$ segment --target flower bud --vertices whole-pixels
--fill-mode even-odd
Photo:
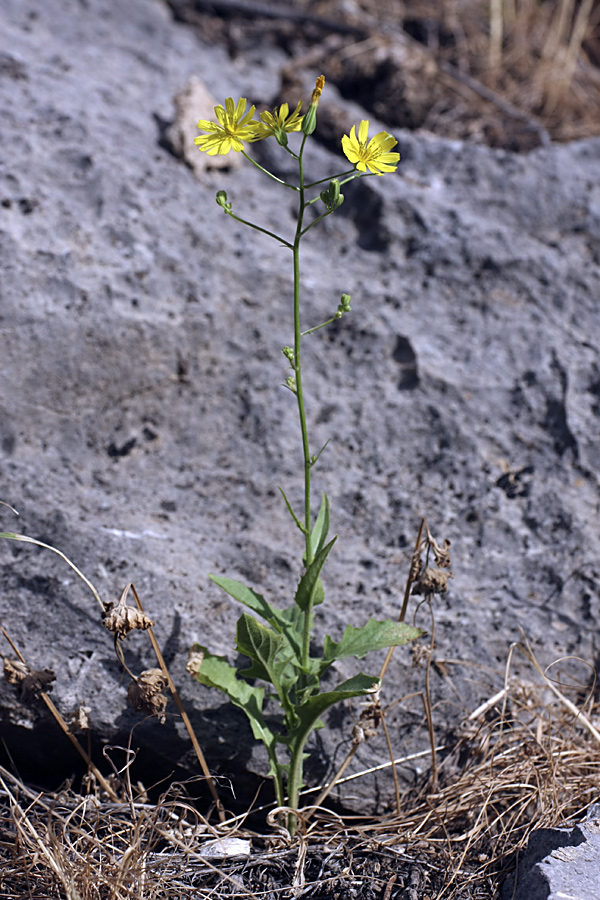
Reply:
[[[341,318],[344,313],[351,311],[350,300],[351,302],[351,296],[345,293],[341,295],[341,299],[334,317],[337,319]]]
[[[281,349],[284,356],[290,363],[294,363],[294,351],[291,347],[287,346]]]
[[[330,213],[341,206],[344,200],[344,195],[340,193],[340,185],[338,179],[333,179],[330,183],[329,188],[320,193],[320,198],[327,208]]]
[[[230,211],[232,207],[231,203],[227,201],[227,193],[223,190],[219,190],[216,195],[216,201],[219,206],[223,208],[226,212]]]
[[[316,79],[316,86],[312,94],[309,108],[302,121],[302,131],[305,135],[309,135],[313,133],[316,127],[316,116],[317,108],[321,94],[325,84],[325,77],[321,75]]]

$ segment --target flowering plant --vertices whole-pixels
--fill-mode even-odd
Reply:
[[[363,658],[368,651],[402,645],[421,633],[401,622],[371,620],[358,629],[348,624],[339,642],[326,635],[320,657],[311,654],[311,636],[315,606],[325,600],[321,572],[337,538],[329,539],[330,507],[324,492],[318,513],[313,519],[311,474],[324,448],[312,453],[305,410],[301,346],[304,338],[350,311],[350,296],[344,293],[333,316],[320,324],[303,331],[301,322],[299,246],[303,238],[318,222],[338,209],[345,200],[340,187],[356,178],[394,172],[400,157],[393,149],[398,142],[385,131],[368,140],[369,123],[365,121],[342,138],[342,149],[352,167],[331,177],[307,184],[304,173],[303,156],[307,138],[315,131],[317,108],[325,80],[321,75],[317,80],[306,115],[302,116],[300,103],[291,114],[287,103],[254,119],[255,107],[247,108],[247,99],[230,99],[215,108],[216,122],[200,120],[197,127],[205,133],[194,139],[200,150],[211,155],[239,152],[269,177],[297,194],[298,206],[295,234],[288,239],[237,216],[224,190],[217,191],[216,200],[228,216],[271,237],[291,252],[293,279],[293,344],[282,349],[291,371],[284,384],[297,402],[303,458],[304,500],[302,512],[298,514],[282,490],[282,496],[292,520],[304,539],[303,571],[291,605],[281,610],[251,588],[230,578],[211,576],[212,580],[253,613],[244,612],[237,623],[236,650],[251,661],[248,668],[237,668],[199,644],[194,646],[187,666],[201,684],[221,689],[248,716],[254,736],[265,743],[278,805],[283,808],[287,796],[287,810],[297,810],[302,786],[305,745],[312,731],[322,726],[321,716],[330,706],[345,699],[376,694],[382,681],[377,677],[360,673],[331,690],[321,691],[320,679],[336,660],[350,657]],[[298,178],[295,184],[282,181],[249,156],[244,145],[271,137],[297,162]],[[254,680],[271,685],[282,711],[282,730],[274,730],[262,714],[266,688]],[[306,210],[320,201],[325,208],[309,224],[305,224]],[[298,152],[289,147],[289,134],[300,132]],[[291,832],[295,830],[295,817],[291,811],[286,822]],[[287,749],[288,762],[280,762],[281,748]]]

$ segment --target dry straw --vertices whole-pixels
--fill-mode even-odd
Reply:
[[[599,796],[600,736],[595,726],[598,709],[593,700],[593,684],[570,686],[579,696],[576,703],[566,696],[570,688],[543,672],[526,641],[512,647],[503,687],[471,714],[439,765],[437,790],[429,783],[402,797],[402,812],[375,819],[337,815],[322,808],[303,811],[297,838],[291,839],[271,815],[271,833],[259,835],[234,822],[211,826],[175,786],[156,805],[135,803],[125,776],[125,801],[117,803],[103,795],[82,797],[67,790],[53,795],[35,794],[4,769],[0,773],[0,895],[8,900],[62,897],[73,900],[177,898],[378,896],[391,900],[407,889],[435,900],[494,897],[502,878],[514,867],[532,829],[576,822]],[[511,676],[515,652],[522,653],[528,668],[528,680]]]

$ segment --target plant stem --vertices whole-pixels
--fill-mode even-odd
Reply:
[[[298,191],[298,187],[294,185],[291,185],[279,178],[259,164],[259,163],[250,156],[243,150],[241,152],[245,158],[257,168],[273,180],[284,186],[294,191]],[[291,155],[296,159],[297,159],[296,155],[288,148],[286,148]]]
[[[240,223],[271,237],[278,241],[281,245],[291,249],[293,249],[291,244],[283,238],[273,232],[239,217],[230,210],[224,209],[225,213]]]
[[[301,354],[300,291],[300,262],[299,258],[300,244],[303,233],[303,220],[306,207],[303,162],[303,153],[307,135],[304,136],[298,157],[299,177],[299,206],[297,224],[293,247],[294,299],[294,369],[296,380],[296,394],[302,439],[304,463],[304,517],[305,539],[305,567],[309,567],[313,560],[313,552],[311,536],[311,461],[302,383]],[[304,621],[302,651],[302,663],[305,668],[308,664],[310,641],[310,626],[312,610],[309,605],[304,614]]]
[[[225,814],[222,802],[219,797],[215,782],[210,771],[194,730],[180,697],[179,693],[168,669],[158,643],[154,634],[152,626],[148,626],[147,633],[161,670],[167,681],[169,688],[177,706],[183,722],[191,741],[201,768],[205,777],[221,822],[225,821]],[[143,615],[145,612],[135,586],[131,582],[131,588],[138,609]]]

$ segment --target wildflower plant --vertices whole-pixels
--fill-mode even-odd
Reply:
[[[317,80],[307,112],[302,116],[300,103],[291,114],[287,103],[254,119],[255,106],[247,110],[247,99],[229,100],[215,108],[216,122],[200,121],[197,126],[206,133],[194,139],[200,150],[211,155],[241,152],[247,160],[284,189],[296,193],[297,215],[294,236],[284,237],[238,216],[224,189],[217,192],[216,200],[227,216],[272,238],[291,255],[293,327],[293,342],[281,350],[291,370],[284,385],[296,400],[303,460],[303,507],[297,511],[280,488],[289,515],[303,538],[302,574],[290,605],[280,609],[249,587],[234,579],[212,575],[212,580],[251,612],[244,612],[237,623],[236,650],[251,662],[245,667],[236,667],[199,644],[194,646],[187,669],[204,685],[222,690],[248,717],[253,733],[266,747],[278,805],[297,810],[302,783],[306,743],[313,730],[323,726],[321,717],[335,702],[378,694],[381,678],[361,673],[329,690],[321,690],[321,679],[335,662],[348,657],[362,658],[370,651],[403,645],[421,633],[400,621],[371,619],[358,628],[348,624],[339,641],[325,635],[320,655],[313,655],[311,644],[315,606],[325,601],[321,573],[337,537],[330,538],[330,506],[325,492],[317,512],[313,507],[312,471],[325,447],[313,453],[305,408],[304,374],[301,353],[303,340],[350,311],[350,296],[344,293],[333,315],[320,324],[306,328],[302,320],[300,262],[300,242],[317,223],[340,208],[345,198],[340,188],[355,179],[394,172],[400,159],[393,136],[383,131],[368,139],[369,122],[365,121],[342,138],[342,150],[351,165],[342,172],[308,183],[304,171],[304,152],[308,138],[315,130],[318,103],[326,80],[321,76]],[[298,165],[296,183],[285,182],[263,167],[248,154],[245,145],[273,137]],[[281,707],[281,729],[276,731],[264,715],[265,683]],[[307,210],[317,204],[318,215],[306,222]],[[287,824],[292,833],[295,828],[295,816],[290,812]]]

